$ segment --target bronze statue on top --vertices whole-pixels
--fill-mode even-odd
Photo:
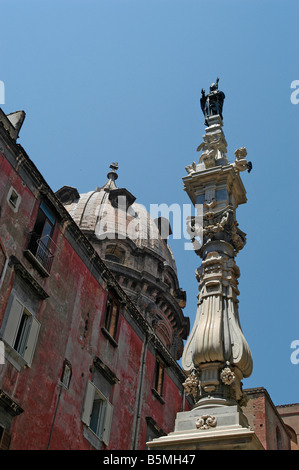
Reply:
[[[216,83],[213,83],[210,87],[210,91],[207,96],[202,88],[201,92],[202,94],[200,101],[201,108],[205,117],[205,125],[209,126],[208,119],[211,116],[216,115],[220,115],[221,119],[223,119],[222,114],[223,103],[225,98],[225,94],[221,91],[218,90],[218,86],[219,78],[217,78]]]

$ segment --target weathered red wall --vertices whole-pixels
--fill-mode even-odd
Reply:
[[[33,228],[39,204],[38,195],[31,192],[5,158],[0,154],[0,192],[1,200],[0,239],[6,251],[6,256],[15,255],[49,295],[46,300],[41,301],[37,319],[41,324],[37,345],[31,367],[23,369],[19,372],[7,361],[0,371],[1,389],[23,408],[24,412],[13,419],[11,449],[69,449],[94,449],[83,436],[83,425],[81,418],[87,381],[92,378],[93,358],[98,355],[121,381],[112,387],[110,401],[114,404],[113,422],[108,449],[130,449],[135,420],[136,406],[144,336],[137,327],[133,327],[134,322],[124,310],[119,322],[118,346],[114,347],[101,332],[107,293],[90,271],[64,236],[65,226],[56,227],[53,237],[55,242],[54,260],[49,278],[43,278],[23,255],[27,242],[27,235]],[[148,347],[146,357],[140,424],[138,435],[138,448],[144,449],[146,436],[146,417],[150,415],[165,432],[173,430],[176,412],[182,409],[182,396],[166,370],[164,382],[164,406],[155,398],[151,391],[154,379],[155,357]],[[14,268],[8,267],[0,293],[0,326],[2,321],[8,299],[14,280]],[[69,389],[60,388],[59,382],[65,357],[72,363],[72,376]],[[6,202],[6,195],[12,184],[22,198],[17,214],[12,211]]]
[[[261,387],[256,389],[249,389],[245,391],[249,399],[247,404],[243,410],[248,420],[249,424],[255,432],[260,441],[266,450],[278,450],[278,445],[276,433],[276,429],[279,430],[281,437],[281,445],[283,450],[290,450],[290,440],[287,431],[266,390]]]

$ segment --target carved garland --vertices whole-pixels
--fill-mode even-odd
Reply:
[[[226,367],[221,371],[220,376],[220,377],[222,381],[225,385],[230,385],[234,382],[236,377],[235,376],[234,372],[228,367]]]
[[[186,395],[192,395],[195,400],[197,400],[197,397],[199,389],[199,380],[197,377],[196,371],[194,369],[189,376],[182,385],[184,386],[185,391]]]

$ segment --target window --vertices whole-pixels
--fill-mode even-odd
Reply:
[[[116,335],[118,320],[119,315],[120,305],[119,301],[110,293],[108,293],[107,301],[106,303],[105,322],[104,326],[106,331],[108,332],[111,337],[115,339]]]
[[[3,332],[2,338],[9,347],[10,353],[9,355],[19,363],[19,358],[22,358],[21,365],[31,365],[33,357],[40,326],[40,324],[32,314],[17,297],[13,295],[8,305],[8,317]],[[15,351],[18,355],[14,354]]]
[[[150,417],[146,417],[147,428],[146,439],[146,443],[152,440],[166,435],[166,434],[161,427],[157,424],[155,420]],[[146,446],[146,450],[149,450],[149,448],[150,447]]]
[[[125,258],[125,252],[123,249],[116,245],[110,245],[108,246],[107,246],[105,254],[105,259],[111,261],[122,264],[124,264]]]
[[[113,406],[101,392],[94,384],[92,381],[88,381],[82,417],[82,420],[87,427],[106,445],[108,445],[109,441],[111,426],[113,410]]]
[[[156,360],[155,370],[154,381],[154,389],[161,398],[163,394],[164,370],[164,365],[160,359],[158,357]]]
[[[6,364],[5,363],[5,349],[4,344],[2,340],[0,340],[0,365]]]
[[[8,264],[8,259],[4,248],[2,245],[1,238],[0,241],[0,288],[2,286],[6,272]]]
[[[18,195],[15,190],[12,190],[9,200],[10,203],[15,207],[17,206],[18,196]]]
[[[9,450],[10,443],[11,439],[11,435],[7,432],[5,428],[0,425],[0,450]]]
[[[55,218],[50,210],[43,201],[40,206],[33,231],[30,233],[30,237],[28,245],[28,249],[35,257],[42,266],[49,272],[52,264],[53,259],[53,255],[50,250],[55,223]]]
[[[65,359],[63,366],[62,376],[61,377],[61,381],[62,385],[66,388],[69,388],[70,381],[72,373],[72,369],[71,365],[69,361]]]
[[[163,343],[164,344],[168,347],[170,347],[173,341],[173,332],[172,327],[168,319],[163,315],[163,318],[161,315],[157,314],[156,315],[153,321],[153,324],[155,331],[156,334]]]
[[[163,398],[163,394],[164,374],[165,366],[160,357],[157,357],[156,360],[154,375],[154,382],[152,390],[153,395],[163,404],[165,403],[164,399]]]
[[[7,200],[9,204],[9,206],[14,210],[12,211],[17,212],[19,205],[21,201],[21,197],[13,187],[11,187],[7,195]]]
[[[20,323],[18,327],[16,337],[13,346],[16,351],[22,356],[24,356],[31,324],[31,315],[29,311],[24,308],[20,319]]]
[[[90,419],[90,428],[98,437],[102,438],[102,434],[104,429],[105,407],[106,400],[103,397],[98,390],[96,390],[94,395],[94,399]]]

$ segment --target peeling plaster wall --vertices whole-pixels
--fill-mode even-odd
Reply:
[[[107,280],[116,281],[103,265],[103,274],[98,267],[102,264],[95,264],[92,252],[78,231],[59,208],[59,201],[55,214],[57,221],[53,237],[53,247],[54,259],[49,276],[43,276],[24,255],[29,234],[34,225],[41,198],[50,204],[56,204],[53,194],[49,189],[42,191],[46,184],[23,150],[7,143],[8,137],[0,128],[0,144],[5,150],[0,156],[0,228],[1,256],[0,277],[6,261],[13,255],[22,266],[25,273],[29,300],[35,290],[47,294],[47,298],[39,299],[36,317],[41,325],[31,367],[21,367],[19,371],[8,359],[0,368],[0,387],[10,399],[21,407],[23,412],[11,419],[8,430],[12,436],[10,449],[63,449],[94,449],[93,445],[84,437],[83,424],[81,419],[87,381],[92,379],[95,367],[94,358],[98,357],[120,381],[111,386],[110,401],[114,407],[110,440],[107,449],[131,449],[134,433],[137,433],[137,448],[144,449],[147,432],[146,418],[150,416],[165,433],[173,429],[176,412],[182,410],[182,370],[173,362],[165,370],[163,405],[156,399],[151,390],[153,386],[156,350],[152,342],[146,350],[144,368],[142,362],[142,356],[147,327],[144,319],[139,318],[130,301],[122,303],[117,335],[117,345],[113,344],[102,332],[108,287]],[[3,321],[10,293],[18,278],[15,266],[10,263],[6,267],[0,287],[0,328]],[[71,363],[72,373],[69,389],[62,387],[60,381],[65,358]],[[17,213],[7,203],[7,193],[12,185],[21,198]],[[19,165],[16,157],[21,150],[23,163]],[[140,417],[136,419],[140,397]],[[184,404],[190,407],[190,400]],[[160,343],[160,353],[163,348]]]

